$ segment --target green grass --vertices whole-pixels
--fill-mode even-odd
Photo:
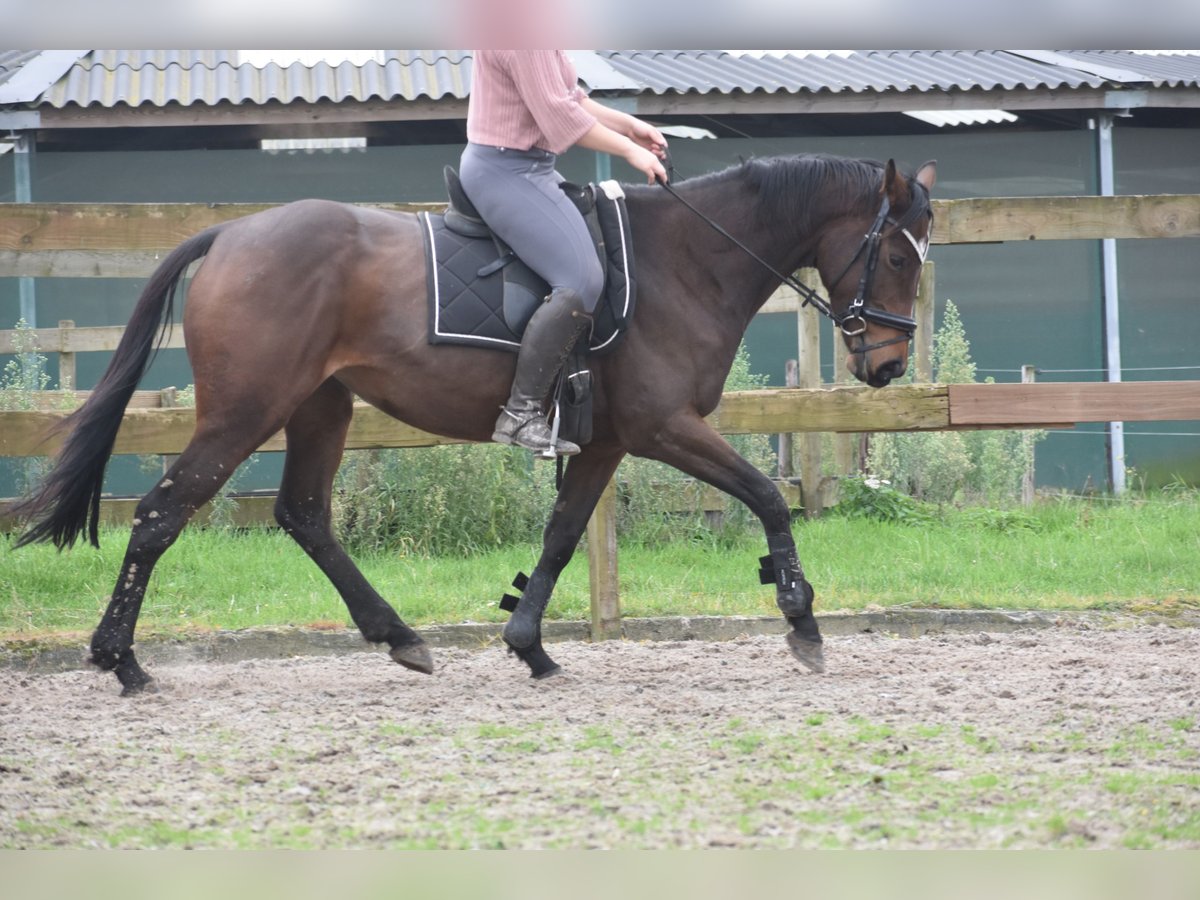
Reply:
[[[817,611],[860,610],[870,605],[954,608],[1151,610],[1169,612],[1200,608],[1200,499],[1159,496],[1123,502],[1046,502],[1011,526],[1011,517],[981,515],[978,511],[949,511],[926,523],[906,524],[830,516],[794,528],[806,574],[817,590]],[[281,625],[350,624],[342,604],[329,582],[290,539],[278,531],[234,531],[187,529],[156,569],[141,616],[140,632]],[[756,568],[765,543],[756,531],[733,536],[727,532],[652,546],[622,541],[619,559],[622,612],[627,616],[776,614],[772,590],[758,584]],[[59,555],[52,547],[0,545],[0,634],[91,630],[104,609],[124,552],[125,530],[103,530],[101,550],[83,546]],[[455,558],[373,554],[357,560],[366,576],[412,625],[505,619],[496,604],[518,570],[530,571],[540,548],[533,544]],[[548,613],[549,618],[586,619],[589,601],[587,562],[582,550],[564,573]]]
[[[665,754],[645,737],[645,726],[618,722],[582,727],[550,721],[534,730],[545,746],[531,750],[528,732],[497,723],[429,722],[410,753],[423,756],[422,769],[432,760],[460,759],[470,778],[475,759],[450,749],[485,745],[489,772],[479,802],[449,802],[437,796],[412,804],[413,795],[427,790],[390,784],[404,774],[368,765],[359,797],[384,793],[397,815],[365,820],[354,799],[335,803],[317,786],[312,795],[323,811],[313,819],[305,803],[281,807],[274,796],[249,792],[233,781],[217,781],[202,823],[164,816],[162,809],[127,811],[79,795],[73,808],[32,808],[11,819],[0,847],[93,846],[144,848],[385,847],[399,849],[519,847],[577,848],[585,843],[628,849],[703,846],[710,836],[737,831],[753,848],[849,848],[927,846],[929,841],[947,848],[1073,848],[1077,847],[1190,848],[1200,842],[1200,814],[1194,802],[1200,774],[1166,766],[1157,747],[1184,739],[1168,721],[1136,726],[1116,737],[1138,752],[1136,769],[1104,762],[1104,751],[1114,736],[1088,733],[1083,751],[1094,763],[1083,767],[1049,748],[1034,764],[1022,753],[982,757],[977,751],[974,728],[943,728],[939,723],[903,724],[874,718],[830,715],[822,739],[781,721],[747,731],[736,722],[672,723],[668,729],[693,753]],[[528,767],[532,752],[545,756],[545,790],[531,800],[536,814],[497,801],[492,789],[517,767]],[[861,745],[864,733],[890,743],[891,752],[867,759]],[[1056,741],[1055,725],[1030,735],[1048,746]],[[228,743],[232,769],[244,768],[236,740]],[[566,757],[582,764],[563,767]],[[790,760],[791,776],[780,766]]]

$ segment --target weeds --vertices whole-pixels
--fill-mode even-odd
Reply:
[[[882,434],[873,436],[868,461],[869,470],[876,478],[885,479],[898,490],[920,500],[936,503],[980,503],[992,506],[1004,506],[1020,497],[1022,476],[1033,460],[1034,447],[1045,435],[1044,431],[983,430],[972,432],[930,432],[906,434]],[[944,319],[934,338],[933,362],[936,382],[944,384],[976,382],[976,368],[970,357],[970,347],[955,305],[947,300]]]
[[[0,375],[0,411],[37,410],[36,395],[49,387],[50,378],[46,371],[47,358],[39,352],[34,331],[22,318],[16,322],[14,338],[14,357],[6,363]],[[33,489],[49,469],[49,461],[47,457],[0,458],[0,474],[7,474],[11,480],[17,494],[24,494]]]
[[[416,454],[398,450],[363,451],[347,457],[335,482],[334,510],[337,533],[350,550],[357,552],[382,552],[421,556],[459,556],[537,542],[555,499],[554,466],[535,463],[526,450],[487,444],[439,446]],[[690,478],[667,466],[644,459],[625,458],[618,471],[618,527],[626,541],[643,546],[659,546],[675,541],[728,547],[739,541],[754,519],[745,507],[736,503],[714,523],[701,511],[701,495]],[[753,464],[767,472],[774,466],[774,456],[766,435],[733,436],[731,443]],[[724,389],[741,390],[762,387],[767,379],[751,374],[744,344],[735,359]]]

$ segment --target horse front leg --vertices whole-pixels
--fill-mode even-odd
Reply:
[[[786,502],[772,481],[747,462],[696,413],[675,416],[657,433],[655,442],[639,446],[638,453],[664,462],[712,485],[744,503],[761,522],[766,534],[769,556],[764,558],[762,572],[773,580],[776,588],[776,602],[792,629],[787,636],[787,643],[793,655],[810,670],[821,673],[825,669],[822,638],[813,611],[814,592],[804,575],[791,531],[790,512]]]
[[[545,678],[562,671],[542,647],[541,623],[558,578],[572,557],[595,506],[625,453],[620,448],[589,446],[570,459],[553,511],[544,531],[542,553],[503,631],[503,639],[512,652],[528,665],[534,678]]]

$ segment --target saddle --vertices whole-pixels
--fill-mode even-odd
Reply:
[[[456,344],[518,352],[525,325],[550,292],[549,285],[534,272],[488,226],[468,198],[453,167],[444,168],[448,205],[442,214],[421,213],[430,314],[428,339],[431,344]],[[590,337],[580,340],[563,369],[555,399],[562,417],[559,435],[582,445],[591,439],[591,382],[587,357],[611,352],[618,344],[633,314],[636,297],[630,228],[622,190],[615,180],[581,186],[564,181],[560,186],[584,216],[606,276],[605,288],[594,314]]]

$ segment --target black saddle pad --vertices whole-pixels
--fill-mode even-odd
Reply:
[[[481,278],[478,273],[497,259],[495,244],[490,238],[469,238],[446,229],[443,215],[421,213],[425,245],[426,272],[430,314],[429,339],[431,344],[447,343],[486,346],[515,352],[520,347],[520,334],[507,324],[503,312],[503,271],[495,271]]]
[[[539,303],[549,292],[549,286],[517,259],[496,271],[497,250],[493,239],[468,237],[446,228],[443,214],[420,213],[424,238],[429,310],[429,342],[487,347],[517,352],[525,325]],[[637,289],[632,275],[628,224],[623,203],[598,199],[606,272],[606,288],[595,314],[589,349],[593,353],[609,352],[616,345],[632,315]],[[601,209],[602,202],[612,208]]]

